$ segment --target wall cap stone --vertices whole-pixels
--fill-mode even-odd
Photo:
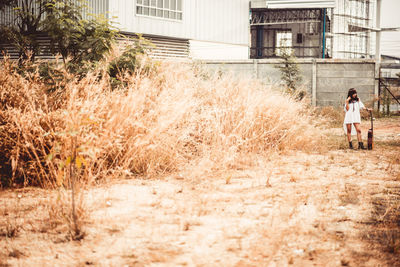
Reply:
[[[301,58],[297,58],[299,59],[296,59],[297,63],[302,64],[312,64],[313,61],[315,61],[319,64],[344,64],[342,63],[351,64],[360,64],[365,63],[370,64],[374,64],[376,63],[375,59],[321,59],[309,58],[305,59]],[[272,58],[274,59],[262,59],[234,60],[202,60],[198,61],[201,62],[205,64],[252,64],[256,63],[261,64],[278,64],[282,63],[282,60],[277,58]]]

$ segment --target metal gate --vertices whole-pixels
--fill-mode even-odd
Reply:
[[[400,64],[396,63],[397,64],[391,63],[382,63],[380,67],[379,87],[378,96],[378,109],[381,113],[385,115],[389,115],[395,113],[400,113]]]

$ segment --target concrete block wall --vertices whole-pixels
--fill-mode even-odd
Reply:
[[[342,106],[346,97],[349,88],[356,88],[362,101],[370,106],[374,98],[376,90],[375,73],[375,61],[358,59],[351,60],[313,59],[298,59],[298,62],[302,79],[301,85],[309,95],[311,100],[311,104],[318,106]],[[278,59],[262,59],[258,60],[226,61],[207,61],[203,63],[212,71],[218,71],[231,72],[235,74],[259,79],[269,88],[274,87],[282,83],[279,69],[275,67],[282,62]]]
[[[366,104],[371,104],[374,98],[375,86],[375,63],[370,61],[364,62],[351,61],[343,62],[324,62],[317,63],[317,106],[335,106],[339,103],[343,103],[347,95],[348,88],[354,88],[356,89],[361,100]]]

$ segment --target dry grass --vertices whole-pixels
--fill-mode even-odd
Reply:
[[[13,221],[7,220],[4,226],[3,224],[0,230],[0,237],[11,238],[17,237],[21,228],[21,226]]]
[[[344,192],[339,195],[339,198],[341,202],[341,206],[345,206],[349,204],[358,204],[359,202],[359,191],[360,191],[358,187],[353,185],[345,184]]]
[[[118,90],[112,90],[105,68],[99,69],[80,80],[60,68],[64,78],[55,90],[50,90],[37,73],[18,74],[15,64],[6,60],[0,63],[0,187],[33,185],[48,188],[58,188],[57,196],[43,204],[46,215],[39,232],[64,235],[57,242],[82,239],[86,234],[85,229],[89,216],[82,192],[75,195],[75,213],[72,212],[72,193],[64,190],[76,183],[81,187],[98,181],[126,177],[162,175],[179,171],[192,178],[220,174],[228,170],[240,169],[258,164],[260,158],[268,158],[273,151],[312,150],[323,134],[315,130],[315,124],[307,105],[288,96],[267,90],[257,81],[224,75],[220,73],[214,75],[202,70],[201,66],[187,63],[160,62],[154,63],[142,57],[141,64],[133,74],[124,74],[120,77],[123,82]],[[8,219],[0,233],[3,237],[14,238],[20,233],[20,225]],[[103,67],[120,53],[116,49],[102,65]],[[192,224],[186,221],[181,228],[189,230]],[[232,176],[227,175],[226,184],[230,184]]]
[[[7,222],[7,224],[0,229],[0,237],[12,238],[17,237],[17,236],[19,232],[20,227],[9,222]]]
[[[9,238],[14,238],[18,237],[20,233],[22,228],[22,224],[19,217],[19,214],[24,212],[20,209],[20,195],[16,193],[15,198],[17,201],[16,200],[15,204],[5,203],[4,202],[0,210],[0,239],[4,238],[8,239]]]
[[[385,169],[392,177],[393,179],[393,181],[400,181],[400,155],[396,150],[394,153],[391,153],[390,157],[388,157],[387,161],[387,165]],[[399,141],[395,142],[384,142],[385,147],[386,146],[390,146],[395,147],[398,145]]]
[[[59,190],[56,196],[50,198],[45,207],[48,216],[46,222],[46,226],[45,231],[48,232],[63,233],[67,233],[63,241],[76,240],[81,240],[86,235],[84,228],[89,218],[89,209],[85,206],[84,196],[82,192],[78,193],[75,200],[76,211],[75,214],[72,214],[71,205],[72,198],[69,192],[63,190]]]
[[[323,118],[323,120],[322,121],[331,127],[338,127],[342,125],[344,120],[344,116],[345,114],[342,108],[338,107],[327,106],[325,107],[319,107],[315,108],[314,113],[315,115]]]
[[[372,202],[373,206],[373,210],[371,214],[370,223],[373,224],[373,229],[367,232],[363,237],[372,243],[371,247],[377,247],[393,255],[400,256],[400,231],[399,227],[400,217],[400,205],[399,201],[400,189],[399,187],[394,187],[388,189],[385,193],[385,197],[380,196],[374,198]]]
[[[229,75],[211,75],[190,64],[162,62],[149,73],[144,73],[140,67],[134,75],[123,75],[125,87],[118,90],[111,90],[108,77],[103,70],[99,70],[78,81],[68,73],[64,73],[65,79],[54,92],[50,92],[36,73],[24,78],[16,73],[14,64],[5,60],[0,67],[0,157],[2,161],[0,168],[3,186],[12,184],[35,185],[46,187],[69,186],[71,158],[75,147],[77,151],[76,167],[81,181],[88,183],[103,179],[140,175],[148,176],[172,172],[196,166],[195,174],[199,175],[229,168],[239,168],[253,164],[255,158],[265,156],[271,151],[283,151],[295,149],[312,149],[320,140],[321,134],[316,129],[307,105],[282,94],[270,92],[256,81],[235,78]]]

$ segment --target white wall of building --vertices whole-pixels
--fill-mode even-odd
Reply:
[[[236,45],[220,43],[200,41],[194,40],[190,40],[190,57],[194,59],[205,60],[245,60],[249,58],[249,49],[247,45]]]
[[[194,55],[205,56],[207,49],[215,54],[225,45],[225,49],[241,50],[238,54],[243,55],[249,43],[249,0],[183,0],[183,21],[168,20],[161,18],[142,16],[136,14],[136,0],[113,0],[109,2],[109,18],[116,17],[112,19],[116,24],[123,31],[186,39],[193,40],[193,49],[199,49],[193,52]]]

